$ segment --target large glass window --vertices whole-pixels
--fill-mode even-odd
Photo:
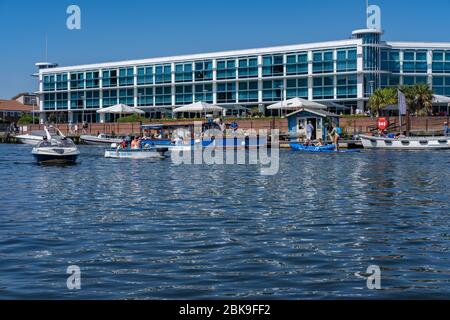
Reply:
[[[255,57],[252,57],[248,58],[239,58],[238,76],[240,79],[253,78],[257,78],[258,76],[258,59]]]
[[[217,84],[217,102],[220,103],[236,103],[236,83],[234,82],[231,82],[227,83],[221,83]]]
[[[81,73],[71,73],[70,77],[71,79],[71,89],[84,89],[85,87],[84,77],[85,77],[84,73],[80,72]]]
[[[171,83],[172,79],[171,70],[171,65],[166,65],[162,66],[156,66],[155,69],[155,83],[159,84],[164,83]]]
[[[345,72],[356,71],[357,69],[357,50],[355,49],[343,49],[337,51],[337,71],[340,72]]]
[[[426,73],[428,68],[427,63],[427,52],[425,51],[413,51],[407,50],[409,51],[404,51],[404,55],[403,70],[406,73]]]
[[[381,81],[380,85],[382,88],[391,87],[395,87],[399,85],[400,83],[400,76],[396,75],[388,75],[385,74],[381,75]]]
[[[182,86],[176,86],[175,89],[175,94],[176,104],[179,105],[189,104],[193,102],[193,89],[192,85],[186,85]]]
[[[331,73],[334,71],[333,52],[334,51],[319,51],[317,52],[313,52],[313,73]]]
[[[171,106],[172,104],[172,88],[169,86],[164,86],[160,87],[156,87],[155,90],[155,102],[156,106],[163,106],[163,105],[167,106]]]
[[[195,63],[195,81],[202,81],[211,80],[213,79],[212,62],[212,61],[208,60],[210,61],[200,61]]]
[[[103,87],[116,87],[118,83],[117,74],[117,70],[106,70],[104,71],[103,72]]]
[[[239,102],[258,102],[258,82],[256,81],[250,81],[246,82],[239,82]]]
[[[99,72],[97,71],[88,71],[90,72],[86,72],[86,88],[99,88]]]
[[[140,85],[153,84],[153,67],[151,66],[145,66],[141,67],[138,67],[137,70],[137,84]]]
[[[43,77],[43,87],[44,91],[54,91],[55,89],[55,75],[47,75]]]
[[[412,86],[416,84],[427,84],[427,77],[425,76],[404,76],[403,79],[403,84],[407,86]]]
[[[56,96],[56,109],[59,110],[67,110],[68,108],[68,94],[66,93],[57,93]]]
[[[349,76],[338,76],[337,79],[337,98],[339,99],[352,98],[356,98],[357,96],[357,77],[356,75],[353,75]]]
[[[433,54],[433,62],[432,66],[433,70],[433,73],[450,73],[450,51],[434,51]]]
[[[84,109],[84,106],[86,97],[84,92],[72,92],[70,96],[71,102],[71,109],[73,110],[80,109]]]
[[[103,91],[103,107],[109,107],[117,104],[118,103],[117,96],[117,90],[107,90]]]
[[[153,100],[153,88],[139,88],[137,92],[138,92],[138,106],[142,107],[143,106],[152,106],[154,105]]]
[[[381,69],[383,70],[390,71],[394,73],[400,73],[400,51],[398,50],[381,50]]]
[[[121,68],[123,69],[119,69],[119,86],[133,86],[134,84],[134,69],[132,68]]]
[[[193,72],[192,63],[185,63],[183,64],[177,64],[175,67],[175,81],[178,82],[192,82],[193,80]]]
[[[55,109],[55,105],[56,95],[53,93],[48,93],[44,94],[44,110],[53,110]]]
[[[134,89],[120,89],[119,92],[119,102],[120,104],[124,104],[130,106],[134,106]]]
[[[276,80],[272,81],[264,81],[263,84],[263,100],[266,101],[279,101],[282,99],[283,95],[283,81],[281,80]]]
[[[308,74],[308,54],[306,53],[302,53],[298,54],[291,54],[287,55],[287,59],[286,74],[289,75],[295,75]]]
[[[435,93],[435,94],[440,95],[449,96],[450,98],[450,77],[435,77],[437,76],[433,77],[433,89]]]
[[[329,76],[331,77],[318,77],[313,79],[313,98],[316,99],[333,99],[334,97],[334,82],[333,77]]]
[[[98,91],[90,91],[86,92],[86,108],[89,109],[98,109],[100,106],[100,92]]]
[[[232,79],[236,78],[236,61],[234,60],[220,60],[218,61],[217,62],[217,79],[221,80],[226,79]]]
[[[283,55],[277,55],[273,56],[264,56],[263,59],[263,77],[282,76],[284,75],[284,66]]]
[[[197,84],[199,85],[195,85],[195,100],[196,102],[201,101],[209,103],[213,103],[213,89],[212,84]]]
[[[56,77],[56,90],[60,91],[69,89],[68,88],[68,77],[66,73],[62,74],[57,74]]]
[[[303,78],[299,79],[288,79],[287,82],[287,86],[286,95],[287,99],[291,99],[293,98],[300,97],[298,98],[308,99],[308,78]]]

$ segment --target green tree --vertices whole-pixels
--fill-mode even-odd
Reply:
[[[432,111],[434,93],[432,89],[426,84],[417,84],[413,86],[403,86],[399,88],[405,95],[410,113],[421,115],[427,115]]]
[[[369,100],[369,108],[371,109],[372,113],[376,115],[377,117],[380,115],[380,111],[384,109],[390,105],[392,105],[396,104],[398,100],[396,88],[382,88],[376,90]]]

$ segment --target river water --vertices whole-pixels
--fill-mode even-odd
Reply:
[[[259,166],[227,165],[174,165],[170,159],[154,161],[114,160],[102,158],[102,148],[82,147],[79,164],[74,166],[38,166],[34,161],[27,146],[0,144],[0,299],[338,299],[351,298],[374,299],[450,298],[450,169],[450,152],[417,152],[367,151],[356,154],[308,154],[285,151],[280,152],[280,172],[274,176],[261,176]],[[81,290],[68,290],[66,269],[74,264],[81,269]],[[381,290],[368,290],[366,269],[372,265],[381,268]]]

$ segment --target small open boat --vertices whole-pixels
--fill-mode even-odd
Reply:
[[[383,149],[406,150],[423,150],[450,149],[450,137],[413,137],[391,138],[371,136],[361,135],[360,138],[364,147],[368,149]]]
[[[117,145],[112,145],[110,149],[105,150],[105,158],[126,159],[165,159],[165,153],[168,152],[168,148],[161,147],[157,147],[138,149],[132,149],[128,148],[126,149],[122,149],[116,146]]]
[[[101,134],[97,136],[87,135],[81,135],[80,138],[81,139],[83,143],[85,143],[89,145],[110,145],[113,143],[118,143],[122,142],[123,139],[118,138],[110,136],[103,134]]]
[[[291,149],[295,151],[299,151],[317,153],[357,153],[361,151],[359,150],[342,150],[336,151],[336,146],[334,145],[320,146],[321,147],[311,146],[304,146],[303,144],[299,143],[290,143]]]
[[[21,135],[19,135],[15,137],[16,139],[19,143],[33,146],[37,146],[40,142],[42,142],[47,135],[47,131],[53,139],[54,138],[60,138],[64,136],[57,128],[51,127],[46,127],[44,130],[40,131],[33,131],[29,133]]]

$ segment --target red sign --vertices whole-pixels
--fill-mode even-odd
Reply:
[[[377,123],[378,129],[383,131],[386,130],[389,125],[389,121],[385,118],[379,118]]]

